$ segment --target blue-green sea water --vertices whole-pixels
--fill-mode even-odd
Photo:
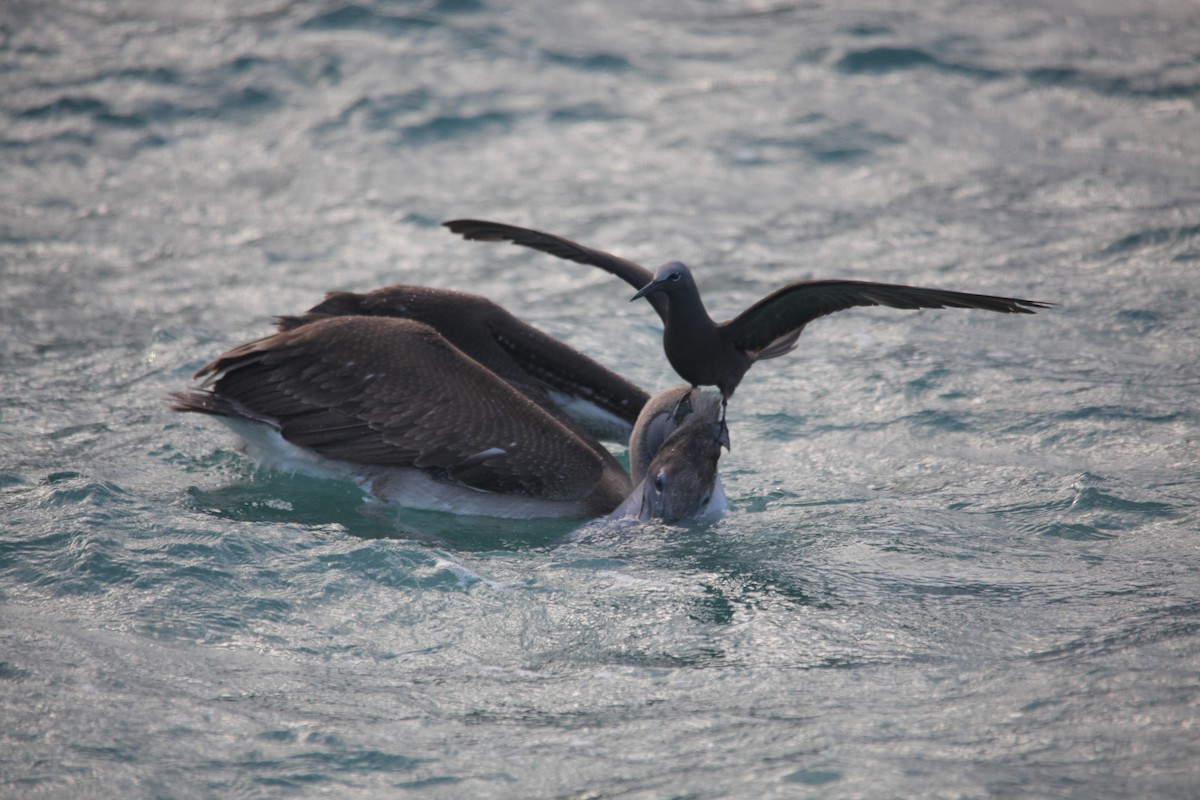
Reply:
[[[4,798],[1182,798],[1200,796],[1200,13],[1194,2],[577,2],[466,0],[12,1],[0,8],[0,790]],[[732,448],[720,464],[732,510],[719,522],[682,528],[590,526],[569,542],[574,523],[502,521],[399,511],[368,502],[353,486],[256,471],[217,423],[170,413],[162,399],[209,359],[339,289],[364,291],[400,281],[479,292],[653,390],[674,385],[653,311],[610,275],[512,246],[461,241],[437,225],[454,216],[493,219],[549,230],[648,264],[679,258],[692,266],[715,318],[727,318],[787,280],[839,277],[909,283],[1056,302],[1037,316],[858,309],[813,322],[793,355],[754,367],[729,407]]]

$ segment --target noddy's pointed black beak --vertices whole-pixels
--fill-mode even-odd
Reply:
[[[640,289],[629,301],[632,302],[645,296],[660,291],[665,283],[665,280],[660,279],[652,281],[648,284]]]

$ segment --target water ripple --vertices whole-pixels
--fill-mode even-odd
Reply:
[[[585,71],[621,72],[632,68],[630,62],[622,56],[612,53],[597,52],[577,54],[547,50],[538,50],[538,57],[550,63],[561,65]]]
[[[1179,639],[1190,639],[1200,635],[1200,602],[1190,601],[1157,605],[1097,627],[1085,636],[1078,637],[1058,646],[1033,654],[1031,658],[1039,660],[1056,660],[1081,657],[1094,658],[1108,653],[1124,651]]]
[[[1106,96],[1123,97],[1141,97],[1158,100],[1193,98],[1200,93],[1200,81],[1182,81],[1163,78],[1160,74],[1150,74],[1134,77],[1114,75],[1103,75],[1072,67],[1041,67],[1026,71],[1025,76],[1029,82],[1046,86],[1080,88]]]
[[[300,23],[299,28],[303,30],[362,30],[396,35],[409,31],[434,27],[436,23],[424,16],[383,13],[363,5],[352,3],[348,3],[332,9],[318,13]]]
[[[1127,234],[1109,243],[1097,253],[1098,257],[1121,256],[1143,249],[1164,246],[1188,246],[1200,237],[1200,224],[1172,227],[1156,227]]]
[[[442,114],[428,120],[402,128],[400,132],[402,142],[418,145],[429,142],[442,142],[470,136],[496,135],[512,128],[516,120],[516,115],[507,111],[491,110],[474,113],[452,114]]]
[[[1049,3],[861,6],[801,3],[486,3],[479,0],[250,0],[215,3],[10,2],[1,16],[0,323],[0,795],[85,796],[793,796],[1187,796],[1200,781],[1194,726],[1198,626],[1196,334],[1198,66],[1193,14],[1184,4]],[[720,317],[792,279],[844,276],[1061,300],[1035,317],[852,310],[812,325],[796,353],[754,373],[731,407],[734,448],[721,462],[734,508],[720,521],[694,526],[591,526],[571,541],[572,521],[503,521],[382,508],[353,485],[257,471],[217,427],[171,415],[158,400],[213,354],[269,329],[271,315],[310,306],[324,291],[413,282],[482,292],[650,388],[672,381],[654,312],[609,277],[517,248],[462,242],[437,222],[471,214],[541,227],[652,265],[672,256],[694,263]]]
[[[978,66],[945,61],[921,48],[912,47],[879,46],[845,52],[835,64],[836,68],[847,74],[879,74],[919,68],[927,68],[952,73],[965,75],[982,80],[990,80],[998,77],[1000,73],[994,70]]]

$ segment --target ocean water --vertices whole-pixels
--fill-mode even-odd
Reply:
[[[0,12],[0,797],[1179,798],[1200,796],[1200,13],[1192,2],[497,2],[477,0],[14,2]],[[752,369],[728,412],[733,448],[721,461],[731,512],[707,526],[576,527],[575,523],[502,521],[380,508],[351,486],[256,471],[217,423],[169,413],[162,399],[209,359],[338,289],[363,291],[400,281],[479,292],[655,391],[674,384],[652,310],[610,275],[511,246],[460,241],[437,223],[468,215],[540,227],[651,265],[676,257],[692,265],[715,318],[727,318],[786,280],[841,276],[1027,297],[1058,304],[1035,316],[858,309],[812,323],[794,354]]]

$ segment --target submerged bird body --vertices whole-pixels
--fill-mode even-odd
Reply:
[[[241,436],[248,453],[264,466],[354,481],[382,500],[407,507],[506,517],[595,517],[612,513],[634,489],[628,475],[607,449],[572,421],[532,399],[425,323],[395,316],[327,315],[281,320],[281,331],[230,350],[198,371],[201,387],[171,395],[176,410],[214,414]],[[708,507],[713,491],[706,472],[696,480],[682,485],[665,509],[698,513]],[[710,456],[714,482],[717,453]]]
[[[677,261],[664,263],[654,273],[631,261],[540,231],[480,220],[453,220],[443,224],[468,240],[507,241],[608,271],[639,290],[632,299],[647,298],[664,323],[664,352],[677,373],[694,386],[717,386],[726,402],[732,395],[745,374],[756,361],[777,357],[792,350],[805,325],[819,317],[857,306],[884,306],[903,309],[938,308],[973,308],[1005,313],[1031,314],[1050,305],[1036,301],[892,284],[847,280],[800,281],[786,285],[756,302],[732,319],[718,323],[709,317],[689,268]]]

